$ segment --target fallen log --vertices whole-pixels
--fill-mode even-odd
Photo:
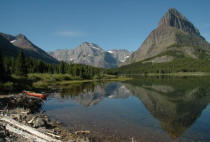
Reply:
[[[90,131],[89,130],[86,130],[82,131],[78,131],[74,132],[76,135],[81,134],[90,134]]]
[[[47,134],[57,138],[59,138],[61,137],[52,133],[47,132]]]
[[[32,141],[35,142],[47,142],[47,141],[36,136],[30,134],[21,130],[17,129],[13,127],[8,124],[6,126],[6,130],[8,130],[10,132],[14,133],[18,135],[20,135],[25,138],[32,142]]]
[[[53,131],[47,130],[49,129],[38,128],[38,131],[42,132],[53,137],[57,138],[61,138],[61,136],[54,134]]]
[[[40,132],[35,129],[28,126],[22,124],[6,116],[2,117],[0,119],[2,121],[4,121],[12,125],[13,125],[18,128],[28,132],[47,141],[52,142],[60,142],[62,141],[53,138],[49,136],[47,136],[47,135]]]

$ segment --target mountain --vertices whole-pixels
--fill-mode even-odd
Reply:
[[[24,54],[28,57],[31,57],[36,59],[40,59],[48,63],[58,63],[58,61],[54,58],[48,54],[43,50],[41,49],[30,41],[30,40],[26,39],[28,38],[22,34],[16,35],[18,36],[13,36],[8,34],[2,33],[0,33],[0,37],[1,39],[0,44],[1,49],[5,56],[17,56],[20,49],[23,50]]]
[[[108,52],[111,54],[112,54],[113,57],[116,58],[116,59],[120,64],[125,62],[127,59],[128,58],[130,57],[131,53],[130,51],[123,49],[121,49],[117,50],[116,49],[107,51]]]
[[[11,43],[10,44],[10,40],[9,42],[5,37],[0,34],[0,49],[3,54],[3,55],[12,56],[17,56],[18,54],[18,48]]]
[[[160,21],[157,28],[150,33],[149,35],[138,50],[136,51],[127,59],[125,64],[128,64],[141,61],[157,62],[158,63],[169,62],[176,58],[177,54],[182,54],[186,57],[190,57],[195,59],[199,59],[201,54],[204,56],[209,56],[210,54],[210,44],[201,36],[199,31],[188,19],[175,9],[173,8],[174,9],[169,9],[167,13],[163,17]]]
[[[49,54],[55,58],[60,61],[70,62],[84,64],[91,65],[96,67],[109,68],[117,67],[123,60],[124,62],[126,57],[130,55],[130,52],[125,50],[115,50],[105,51],[97,45],[93,43],[85,42],[84,42],[76,48],[71,50],[64,49],[60,50],[56,50],[55,52],[49,52]]]

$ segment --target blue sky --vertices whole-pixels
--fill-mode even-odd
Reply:
[[[0,0],[0,32],[2,32],[15,35],[19,33],[25,34],[30,40],[41,48],[47,51],[52,51],[58,49],[71,49],[77,47],[82,42],[86,41],[95,43],[105,50],[114,49],[127,49],[133,51],[137,49],[152,30],[157,27],[158,22],[168,9],[169,8],[176,8],[192,22],[200,31],[203,36],[210,42],[210,1],[208,0]]]

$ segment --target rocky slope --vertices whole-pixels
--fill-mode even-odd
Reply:
[[[0,37],[1,39],[0,43],[1,45],[1,49],[5,56],[12,55],[17,56],[18,53],[20,49],[22,49],[27,57],[31,57],[36,59],[40,59],[48,63],[58,63],[58,61],[54,58],[48,54],[46,52],[35,45],[30,41],[27,38],[27,37],[21,34],[20,34],[16,36],[8,35],[9,34],[0,33]],[[7,45],[2,45],[5,44]]]
[[[128,59],[125,64],[129,64],[132,63],[159,56],[159,58],[160,56],[168,51],[180,51],[186,55],[191,57],[194,58],[199,58],[198,55],[199,52],[204,52],[209,53],[210,49],[209,43],[201,36],[199,30],[185,17],[175,9],[169,9],[167,13],[163,17],[160,21],[157,28],[150,33],[149,35],[138,50],[131,55]],[[165,56],[170,58],[172,58],[169,56]],[[168,62],[167,58],[165,61]]]
[[[60,61],[70,62],[84,64],[91,65],[96,67],[109,68],[117,67],[120,63],[124,62],[126,58],[130,55],[130,52],[125,50],[115,50],[105,51],[97,45],[93,43],[85,42],[84,42],[76,48],[71,50],[64,49],[62,50],[57,50],[54,52],[49,52],[49,54],[55,58]]]
[[[108,52],[111,54],[112,54],[112,55],[120,64],[125,62],[127,59],[128,58],[129,58],[132,52],[129,51],[124,49],[121,49],[117,50],[116,49],[107,51]]]

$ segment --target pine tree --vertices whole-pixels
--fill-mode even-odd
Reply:
[[[1,53],[1,50],[0,52],[0,82],[5,80],[5,74],[6,76],[5,71],[4,64],[3,57]]]
[[[38,60],[38,64],[37,65],[39,74],[40,73],[44,73],[45,69],[45,64],[42,60]]]
[[[63,62],[62,61],[59,65],[59,73],[64,74],[65,72],[65,63]]]
[[[19,53],[16,63],[15,74],[19,76],[26,76],[27,74],[27,69],[25,57],[23,52],[22,49]]]

